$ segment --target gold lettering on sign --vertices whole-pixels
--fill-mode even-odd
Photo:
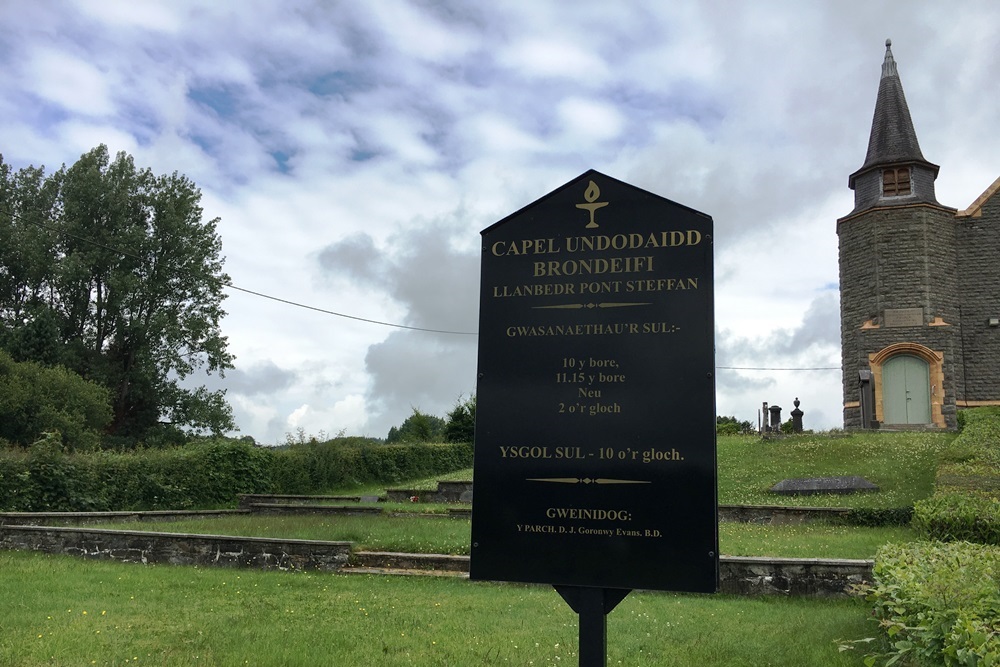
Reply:
[[[591,229],[599,227],[595,220],[595,211],[610,204],[607,202],[598,202],[596,201],[600,195],[600,190],[596,183],[591,180],[584,194],[586,203],[576,204],[576,207],[582,209],[589,211],[590,217],[586,228]]]

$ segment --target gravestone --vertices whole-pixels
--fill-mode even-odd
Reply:
[[[862,492],[875,492],[880,490],[878,486],[859,476],[839,476],[835,477],[828,477],[789,479],[783,480],[772,487],[770,491],[776,494],[783,495],[850,494]]]

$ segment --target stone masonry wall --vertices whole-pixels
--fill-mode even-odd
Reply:
[[[964,349],[966,373],[964,382],[959,387],[959,400],[972,402],[985,401],[1000,401],[1000,327],[989,327],[989,318],[1000,318],[1000,195],[995,195],[983,205],[981,217],[958,217],[958,262],[962,301],[962,345]]]
[[[352,549],[350,542],[323,542],[307,540],[276,539],[108,530],[45,526],[18,526],[0,525],[0,549],[38,551],[48,553],[59,553],[126,562],[287,570],[339,570],[348,562]]]
[[[914,342],[944,353],[944,387],[935,390],[944,392],[942,412],[949,427],[955,427],[956,387],[962,383],[961,329],[956,244],[956,224],[953,212],[936,207],[920,205],[877,209],[838,222],[841,304],[841,326],[844,402],[859,402],[858,370],[868,368],[868,355],[897,342]],[[885,310],[922,308],[924,326],[884,327]],[[849,408],[845,410],[845,428],[861,427],[860,410]],[[927,326],[939,317],[950,326]],[[869,321],[878,328],[861,328]]]
[[[465,573],[469,570],[469,556],[353,552],[350,543],[142,532],[45,526],[0,525],[0,549],[36,551],[136,563],[152,563],[287,570],[366,571],[373,569],[390,572],[422,570]],[[764,558],[721,556],[720,561],[720,592],[731,594],[834,597],[850,595],[855,585],[872,582],[872,562],[864,560]]]

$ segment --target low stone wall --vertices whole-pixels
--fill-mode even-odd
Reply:
[[[360,503],[362,496],[320,495],[299,495],[277,494],[239,494],[238,506],[242,509],[250,509],[253,505],[266,504],[301,505],[311,505],[349,502]]]
[[[412,554],[393,552],[355,552],[350,559],[349,568],[344,572],[373,569],[385,571],[398,570],[428,570],[437,572],[468,573],[469,569],[470,558],[466,556],[431,554]]]
[[[721,556],[720,561],[720,593],[751,596],[772,595],[822,597],[842,597],[850,595],[855,586],[872,582],[872,561],[837,559],[786,559],[755,557],[739,557]],[[469,556],[410,554],[386,552],[356,552],[344,572],[357,571],[426,570],[469,573]]]
[[[808,523],[827,522],[844,517],[852,510],[848,508],[771,506],[767,505],[719,505],[719,522],[730,522],[751,523],[775,525],[788,525]]]
[[[353,506],[334,506],[262,503],[249,505],[249,511],[254,514],[277,515],[291,514],[302,515],[346,515],[363,516],[382,515],[384,511],[380,507],[359,505]]]
[[[404,489],[388,489],[386,493],[387,502],[408,502],[416,496],[417,502],[438,503],[471,503],[473,496],[473,481],[438,481],[437,491]]]
[[[287,570],[358,571],[369,570],[468,573],[470,557],[427,554],[408,554],[385,552],[354,552],[351,542],[342,542],[184,534],[42,525],[16,525],[8,512],[0,529],[0,549],[37,551],[141,563],[157,563]],[[808,559],[721,556],[720,561],[720,592],[730,594],[835,597],[849,595],[854,586],[872,582],[872,560]],[[126,515],[154,514],[160,517],[186,515],[182,513],[91,513]],[[344,509],[296,506],[297,511],[324,511]],[[31,514],[36,523],[62,513]],[[358,509],[382,512],[375,507]],[[68,522],[69,517],[55,517]]]
[[[0,512],[0,526],[7,525],[62,526],[83,525],[99,523],[123,522],[174,521],[195,518],[209,518],[232,515],[248,514],[249,510],[172,510],[168,511],[124,511],[102,512]]]
[[[351,542],[327,542],[304,540],[183,534],[44,526],[18,526],[0,525],[0,549],[37,551],[47,553],[59,553],[126,562],[286,570],[310,570],[337,571],[348,562],[352,549]]]
[[[721,556],[720,561],[720,592],[724,593],[750,596],[769,595],[825,597],[840,597],[849,595],[855,586],[872,583],[873,561],[840,559],[804,559],[761,557],[743,557]]]
[[[45,512],[33,513],[11,512],[0,513],[0,525],[85,525],[94,523],[156,521],[173,521],[194,518],[209,518],[226,515],[256,513],[287,514],[291,513],[378,514],[384,511],[374,504],[361,504],[345,506],[323,506],[323,502],[358,502],[360,497],[338,496],[298,496],[246,494],[240,496],[239,510],[144,511],[112,512]],[[719,521],[780,525],[830,521],[842,517],[852,510],[845,508],[798,507],[738,505],[719,505]],[[461,497],[466,487],[471,488],[471,482],[441,482],[440,485],[449,485],[443,492],[446,497]],[[448,516],[467,516],[472,513],[468,507],[449,508]],[[402,495],[415,492],[402,490],[391,490],[388,494],[402,498],[397,502],[408,502],[410,497]],[[424,492],[421,502],[458,502],[450,500],[433,500],[437,495],[425,495],[432,492]]]

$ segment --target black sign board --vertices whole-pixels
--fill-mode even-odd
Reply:
[[[546,583],[564,586],[715,592],[718,576],[714,355],[713,256],[711,217],[600,173],[591,170],[482,232],[482,273],[471,565],[472,579]]]

